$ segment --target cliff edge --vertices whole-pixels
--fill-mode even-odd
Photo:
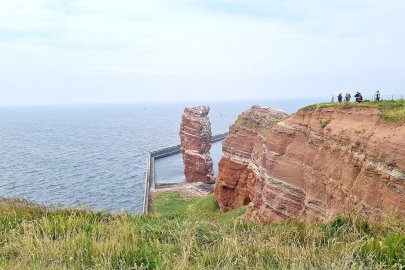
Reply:
[[[268,108],[262,108],[258,106],[254,106],[247,111],[242,113],[234,124],[230,126],[229,133],[223,143],[223,156],[219,164],[219,171],[215,187],[215,195],[222,211],[227,211],[247,204],[253,200],[254,196],[254,188],[256,180],[256,176],[249,165],[252,157],[252,152],[255,145],[259,140],[260,133],[268,131],[278,122],[283,118],[288,117],[286,113],[276,110]]]
[[[321,222],[327,222],[339,215],[354,211],[359,214],[378,219],[391,211],[405,216],[405,125],[401,122],[393,122],[383,121],[382,111],[378,107],[349,105],[351,106],[323,107],[302,109],[296,113],[280,121],[267,131],[261,122],[253,128],[258,134],[251,147],[241,142],[245,136],[231,127],[229,136],[224,143],[224,159],[219,166],[220,174],[215,185],[222,186],[225,178],[227,183],[240,179],[241,175],[254,185],[247,184],[246,192],[236,186],[236,196],[227,196],[215,191],[221,210],[226,211],[251,202],[248,213],[251,218],[279,223],[287,219],[310,220]],[[231,158],[232,162],[225,161],[229,155],[229,145],[233,146],[232,153],[240,153]],[[243,191],[246,196],[239,196]]]

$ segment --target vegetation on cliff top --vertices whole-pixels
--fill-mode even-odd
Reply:
[[[392,219],[379,224],[372,224],[353,218],[339,218],[327,225],[316,225],[307,223],[287,222],[282,225],[277,225],[245,222],[238,217],[244,212],[244,208],[224,214],[219,213],[218,207],[212,195],[206,198],[192,198],[171,192],[160,194],[154,201],[155,214],[135,216],[124,213],[116,215],[105,213],[80,210],[52,210],[20,200],[0,200],[0,269],[405,269],[405,223]]]
[[[246,117],[239,115],[235,123],[240,125],[251,129],[258,128],[259,126],[259,124],[255,121]],[[261,133],[265,135],[269,133],[272,129],[279,121],[280,120],[272,120],[274,121],[270,121],[267,126],[263,127],[262,128],[260,132]]]
[[[310,105],[301,109],[304,110],[313,110],[318,108],[322,109],[323,108],[329,108],[336,107],[343,108],[366,107],[370,107],[379,109],[381,113],[381,119],[388,122],[400,122],[405,121],[405,100],[388,100],[386,101],[375,102],[349,103],[322,103]]]

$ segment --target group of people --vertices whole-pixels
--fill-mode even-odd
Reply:
[[[363,102],[363,97],[362,95],[358,90],[354,96],[357,103],[359,103]],[[344,102],[350,102],[351,98],[351,94],[350,93],[346,93],[344,97]],[[375,95],[375,99],[376,101],[380,101],[380,92],[378,91],[376,91]],[[343,97],[342,93],[339,93],[338,97],[338,101],[339,103],[343,102]]]
[[[350,102],[351,96],[351,94],[350,93],[346,93],[345,98],[344,96],[344,101],[346,102]],[[338,97],[338,101],[340,104],[343,100],[343,96],[342,93],[339,93]],[[356,93],[356,94],[357,95],[359,92]]]

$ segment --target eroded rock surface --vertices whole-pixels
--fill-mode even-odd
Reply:
[[[213,163],[210,156],[211,140],[212,136],[211,131],[211,125],[208,116],[210,108],[207,106],[196,106],[196,107],[185,108],[182,118],[180,130],[181,150],[183,159],[186,182],[194,182],[213,183],[215,182],[213,170]]]
[[[388,213],[395,212],[401,216],[405,216],[405,126],[398,123],[385,123],[380,120],[380,112],[377,108],[358,107],[336,108],[301,110],[276,124],[269,132],[258,137],[254,144],[250,160],[246,158],[222,169],[230,174],[238,174],[238,166],[244,166],[249,175],[248,179],[254,179],[254,189],[249,191],[250,206],[248,213],[252,218],[279,223],[287,219],[308,220],[319,222],[328,222],[340,214],[353,212],[373,218],[379,218]],[[240,205],[230,200],[231,203],[221,202],[223,210],[228,210]],[[228,151],[224,151],[224,157],[230,156]]]
[[[354,107],[350,108],[328,108],[312,110],[302,110],[283,121],[279,122],[260,144],[255,145],[250,166],[258,178],[256,186],[252,213],[262,220],[281,222],[288,218],[326,222],[341,214],[353,211],[374,218],[378,218],[389,212],[398,212],[403,215],[405,210],[405,126],[380,122],[380,111],[374,108]]]
[[[220,207],[222,211],[227,211],[247,204],[253,200],[254,189],[256,180],[256,176],[248,165],[251,160],[251,156],[254,146],[262,135],[270,131],[275,124],[287,115],[286,113],[272,109],[255,106],[239,115],[237,121],[230,127],[228,135],[223,143],[223,156],[219,164],[219,173],[216,181],[215,194]]]

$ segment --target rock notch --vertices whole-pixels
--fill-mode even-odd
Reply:
[[[213,163],[210,155],[211,141],[212,137],[211,126],[208,116],[210,108],[207,106],[200,106],[185,108],[182,118],[180,130],[181,150],[183,159],[186,182],[193,182],[214,183],[215,181],[213,170]]]

